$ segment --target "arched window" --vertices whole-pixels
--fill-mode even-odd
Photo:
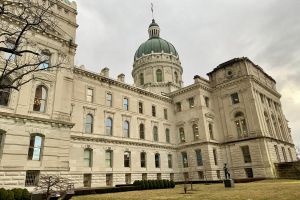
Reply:
[[[154,141],[158,141],[158,130],[157,126],[154,126],[153,129],[153,139]]]
[[[176,72],[174,72],[175,83],[178,83],[179,82],[178,77],[178,73]]]
[[[160,155],[161,154],[157,153],[155,155],[155,166],[156,168],[160,168]]]
[[[85,148],[87,149],[84,149],[84,166],[87,167],[91,167],[92,165],[92,154],[93,150],[89,148]]]
[[[245,118],[243,113],[241,112],[237,112],[234,117],[236,127],[237,131],[238,137],[248,137],[248,132]]]
[[[166,136],[166,142],[169,143],[170,143],[170,132],[169,128],[166,128],[165,132]]]
[[[93,133],[93,116],[91,114],[87,114],[86,116],[85,127],[85,133]]]
[[[33,109],[34,111],[45,112],[46,108],[47,94],[47,90],[45,86],[41,85],[39,85],[36,89],[34,101],[33,105]]]
[[[142,73],[139,74],[139,79],[140,85],[144,85],[144,74]]]
[[[123,124],[123,136],[127,138],[129,138],[130,134],[129,133],[129,123],[126,119]]]
[[[141,167],[144,168],[146,167],[146,153],[145,152],[141,152],[140,155],[140,157]]]
[[[110,117],[106,119],[106,135],[107,135],[111,136],[113,132],[113,126],[112,128],[113,122],[112,117],[111,119]]]
[[[180,128],[179,129],[180,141],[181,143],[186,142],[185,137],[184,128],[182,127]]]
[[[0,105],[3,106],[7,106],[8,104],[11,91],[11,89],[7,88],[1,89],[0,87]],[[5,86],[9,86],[11,85],[11,81],[7,79],[3,79],[3,82],[2,80],[1,85]]]
[[[193,129],[194,139],[195,140],[199,140],[199,134],[198,125],[197,124],[193,124],[192,129]]]
[[[28,152],[28,159],[31,160],[41,160],[42,148],[43,140],[43,136],[39,134],[31,134],[30,137],[30,142]]]
[[[140,139],[145,139],[145,127],[143,123],[142,122],[139,126],[139,129]]]
[[[162,70],[161,69],[157,69],[156,72],[156,78],[157,82],[162,82]]]
[[[265,119],[267,126],[269,135],[273,136],[273,128],[272,130],[270,119],[268,114],[266,113],[268,112],[264,112]]]

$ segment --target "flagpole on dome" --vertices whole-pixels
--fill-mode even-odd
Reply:
[[[151,8],[152,18],[154,21],[154,6],[152,2],[151,3]]]

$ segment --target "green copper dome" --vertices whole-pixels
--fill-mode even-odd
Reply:
[[[143,56],[144,55],[142,54],[147,55],[152,53],[152,51],[155,53],[159,53],[163,52],[168,54],[172,54],[176,56],[178,56],[178,54],[175,48],[172,44],[167,41],[163,39],[158,37],[158,38],[153,37],[153,38],[148,39],[146,42],[142,43],[138,49],[135,54],[135,59],[137,59]]]
[[[160,33],[160,29],[158,24],[156,23],[154,19],[153,19],[151,25],[150,23],[148,31],[149,35],[149,39],[145,42],[141,44],[135,54],[134,58],[135,60],[143,56],[144,55],[148,55],[152,53],[162,53],[171,54],[177,56],[178,56],[178,54],[174,46],[169,42],[159,37]]]

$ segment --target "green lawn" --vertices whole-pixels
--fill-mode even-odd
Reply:
[[[134,200],[167,199],[178,200],[186,199],[191,200],[296,200],[300,199],[300,180],[266,180],[264,181],[260,181],[249,183],[243,183],[235,184],[235,188],[224,188],[223,184],[212,184],[208,185],[200,184],[194,184],[193,187],[194,191],[190,191],[190,185],[188,185],[188,193],[184,195],[183,185],[178,185],[173,189],[149,190],[127,192],[104,194],[99,195],[79,196],[71,199],[78,200],[117,200],[121,199]]]

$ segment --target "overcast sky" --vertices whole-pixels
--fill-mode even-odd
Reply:
[[[77,42],[78,46],[75,64],[79,65],[84,64],[87,69],[98,72],[105,67],[110,67],[110,75],[114,78],[121,73],[126,74],[126,82],[133,83],[131,75],[134,53],[141,43],[148,39],[147,28],[151,21],[150,3],[154,2],[154,16],[161,29],[161,37],[172,43],[178,51],[184,72],[183,77],[184,85],[187,86],[193,82],[193,75],[198,74],[207,78],[206,74],[219,64],[235,57],[246,56],[261,67],[277,81],[277,89],[282,95],[281,99],[283,111],[289,121],[295,144],[300,146],[300,0],[207,0],[187,0],[183,1],[175,0],[77,0],[78,14],[77,21],[79,25],[77,33]]]

